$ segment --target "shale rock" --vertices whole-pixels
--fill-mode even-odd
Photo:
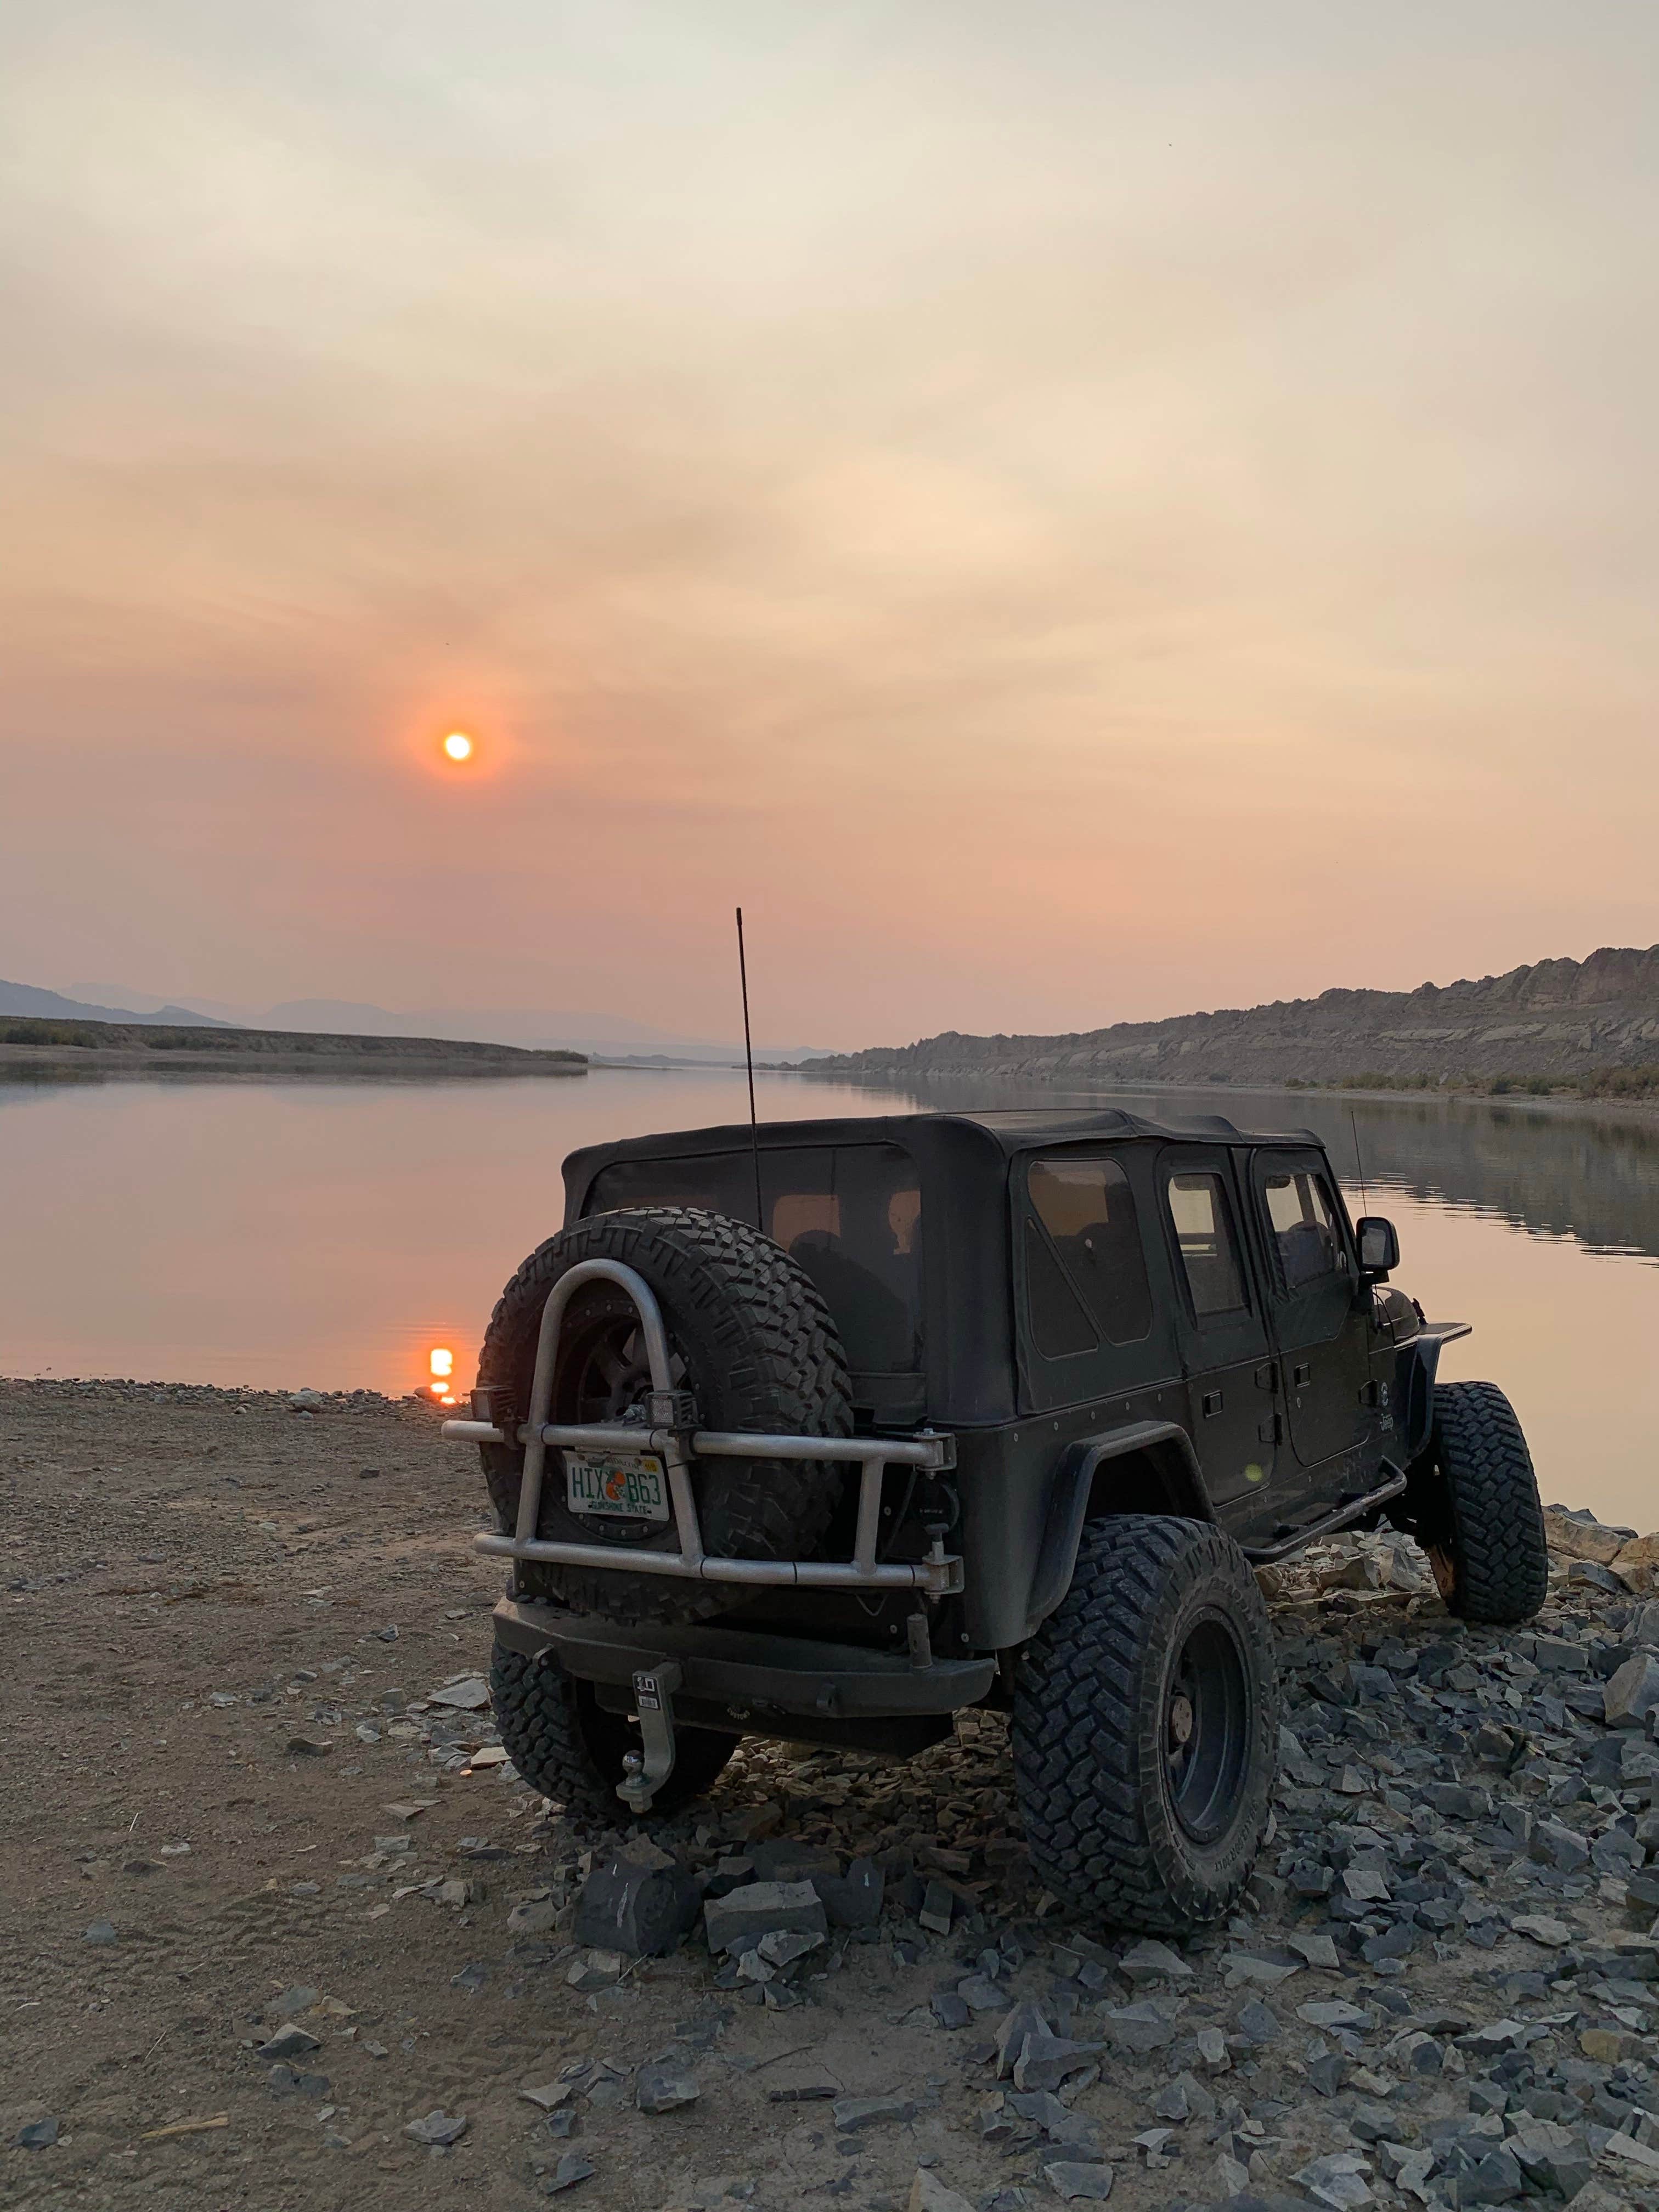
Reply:
[[[625,1846],[586,1877],[577,1897],[571,1932],[579,1943],[635,1957],[663,1955],[672,1950],[696,1924],[701,1903],[696,1881],[689,1871],[649,1844]]]

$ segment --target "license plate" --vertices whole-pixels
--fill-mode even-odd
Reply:
[[[583,1515],[623,1517],[665,1523],[672,1518],[662,1461],[653,1455],[591,1453],[567,1449],[565,1455],[568,1500],[570,1511]]]

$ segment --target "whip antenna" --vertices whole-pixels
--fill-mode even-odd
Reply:
[[[740,906],[735,909],[741,987],[755,1198],[756,1227],[764,1234],[764,1224],[760,1157],[746,966],[743,913]]]
[[[1369,1215],[1369,1201],[1355,1109],[1350,1105],[1350,1118],[1353,1138],[1358,1179],[1359,1182],[1363,1212]]]

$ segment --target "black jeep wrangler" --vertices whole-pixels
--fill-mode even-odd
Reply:
[[[1399,1252],[1386,1219],[1350,1220],[1322,1146],[1310,1133],[1245,1133],[1215,1115],[1160,1122],[1112,1110],[921,1114],[715,1128],[586,1148],[566,1161],[567,1225],[523,1263],[489,1322],[470,1419],[445,1432],[478,1443],[500,1531],[477,1542],[514,1565],[495,1620],[495,1702],[505,1744],[528,1782],[587,1816],[672,1810],[709,1786],[745,1733],[904,1753],[940,1740],[965,1706],[1008,1710],[1018,1796],[1038,1875],[1072,1908],[1127,1926],[1174,1931],[1224,1916],[1248,1881],[1267,1817],[1279,1741],[1272,1642],[1255,1571],[1338,1528],[1389,1522],[1424,1547],[1448,1607],[1472,1621],[1518,1622],[1540,1606],[1548,1566],[1534,1473],[1515,1414],[1492,1384],[1436,1385],[1439,1350],[1463,1325],[1431,1322],[1387,1279]]]

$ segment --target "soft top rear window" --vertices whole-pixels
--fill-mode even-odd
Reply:
[[[852,1370],[860,1374],[918,1374],[921,1368],[921,1207],[915,1162],[900,1146],[881,1143],[762,1151],[760,1158],[763,1228],[799,1263],[821,1291],[840,1330]],[[619,1160],[599,1170],[584,1205],[587,1213],[646,1205],[696,1206],[752,1223],[756,1212],[753,1154],[744,1151],[678,1158]]]

